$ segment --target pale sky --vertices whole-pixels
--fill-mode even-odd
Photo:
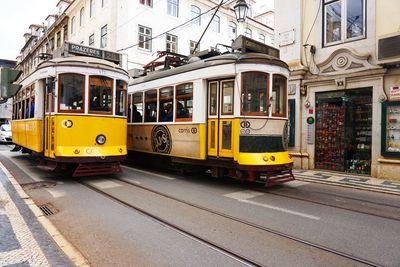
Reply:
[[[0,0],[0,59],[16,60],[16,57],[19,55],[20,51],[25,43],[23,35],[30,32],[29,27],[32,24],[42,24],[49,14],[56,14],[57,12],[56,4],[58,3],[58,0]]]

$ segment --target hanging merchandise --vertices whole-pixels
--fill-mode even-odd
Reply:
[[[370,174],[371,164],[372,122],[372,89],[362,89],[330,92],[317,94],[316,122],[315,167],[321,169],[340,171],[362,174]]]

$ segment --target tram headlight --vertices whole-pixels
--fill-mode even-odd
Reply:
[[[101,134],[102,135],[98,135],[96,138],[96,142],[100,145],[101,145],[105,144],[106,140],[106,137],[105,136]]]

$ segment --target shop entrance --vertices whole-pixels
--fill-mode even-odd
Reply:
[[[315,168],[320,169],[339,171],[370,175],[371,171],[371,155],[372,133],[372,88],[319,93],[316,94],[316,114],[315,155]]]

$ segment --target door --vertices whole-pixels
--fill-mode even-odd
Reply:
[[[55,123],[55,117],[53,116],[54,110],[54,80],[49,78],[49,81],[46,81],[45,99],[44,103],[45,105],[44,110],[45,112],[43,129],[44,137],[44,157],[54,157],[54,145]]]
[[[232,143],[233,137],[232,132],[233,128],[234,96],[234,80],[222,80],[218,81],[212,81],[208,83],[208,150],[208,156],[219,157],[233,157],[233,147]]]

